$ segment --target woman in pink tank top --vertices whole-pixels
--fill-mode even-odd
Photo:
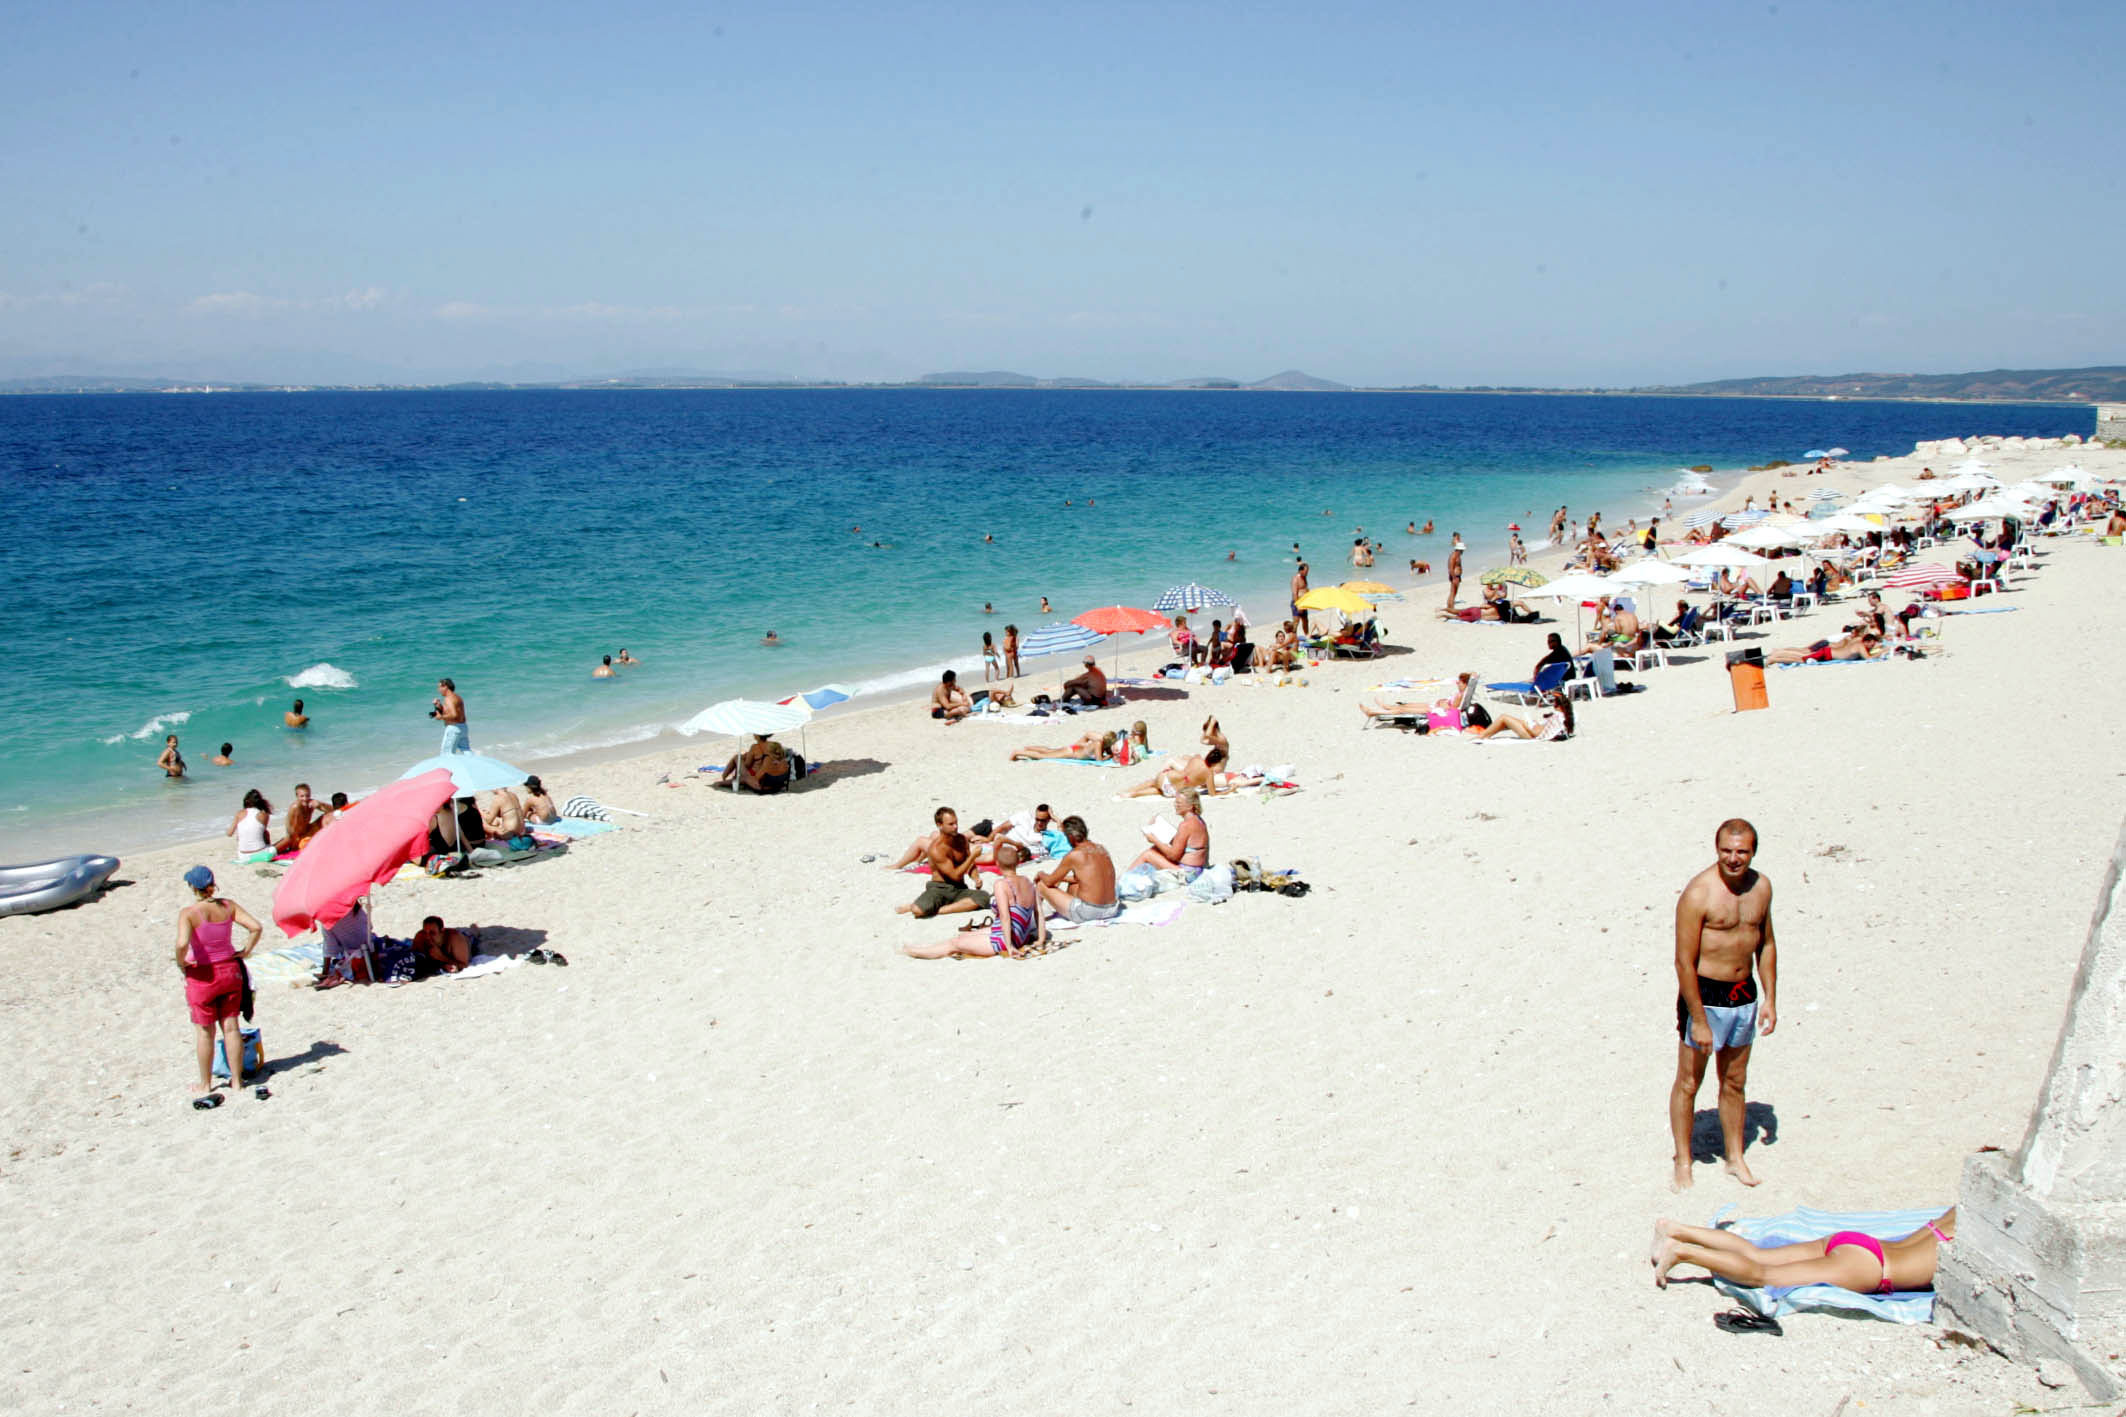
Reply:
[[[199,1083],[192,1106],[204,1110],[221,1105],[222,1096],[214,1090],[212,1075],[215,1032],[220,1029],[235,1082],[240,1084],[243,1058],[239,1013],[244,982],[243,961],[259,941],[263,928],[241,905],[216,896],[213,873],[203,866],[193,866],[183,877],[197,899],[180,912],[174,960],[185,981],[185,994],[195,1033]],[[236,948],[232,936],[237,926],[249,933],[241,949]]]

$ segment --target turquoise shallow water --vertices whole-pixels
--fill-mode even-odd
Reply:
[[[1555,505],[1641,514],[1683,464],[1743,465],[1839,443],[1863,458],[1954,433],[2087,433],[2088,409],[1630,398],[853,390],[332,394],[0,399],[0,612],[15,649],[0,688],[0,859],[132,848],[220,830],[248,785],[281,803],[299,777],[323,792],[367,789],[436,749],[427,709],[438,675],[453,675],[468,700],[476,747],[527,764],[578,749],[645,740],[718,698],[781,695],[833,678],[875,691],[933,678],[941,661],[972,661],[983,629],[1033,628],[1046,594],[1060,619],[1101,603],[1148,604],[1168,584],[1194,578],[1236,594],[1264,621],[1281,609],[1295,540],[1326,582],[1343,578],[1355,527],[1386,542],[1381,569],[1443,559],[1447,533],[1464,532],[1473,569],[1501,559],[1507,521],[1541,530]],[[194,778],[170,785],[152,767],[164,731],[179,731]],[[598,657],[625,646],[646,663],[614,682],[589,677]],[[299,735],[280,728],[280,711],[300,693],[316,721]],[[222,740],[236,744],[234,769],[207,765]],[[1401,531],[1430,517],[1440,533],[1426,542]]]

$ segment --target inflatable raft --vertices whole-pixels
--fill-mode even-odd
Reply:
[[[120,865],[119,859],[101,855],[79,855],[37,864],[0,867],[0,916],[27,914],[60,908],[88,898],[98,892]]]

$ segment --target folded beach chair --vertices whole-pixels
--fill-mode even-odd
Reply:
[[[1546,701],[1549,694],[1564,684],[1573,666],[1568,660],[1544,666],[1533,681],[1507,681],[1484,684],[1485,691],[1498,698],[1510,698],[1519,704],[1534,704]]]

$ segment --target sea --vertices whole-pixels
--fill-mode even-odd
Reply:
[[[979,679],[980,641],[1112,604],[1148,606],[1170,585],[1195,580],[1227,593],[1262,623],[1281,617],[1296,547],[1321,585],[1346,578],[1354,537],[1384,543],[1374,574],[1401,585],[1414,558],[1443,567],[1451,533],[1465,536],[1471,573],[1503,560],[1509,523],[1539,542],[1555,507],[1643,520],[1691,464],[1723,473],[1836,445],[1862,460],[1949,435],[2090,433],[2087,407],[1595,396],[831,389],[817,390],[320,392],[0,398],[0,616],[13,647],[0,686],[0,862],[142,849],[220,833],[252,785],[280,806],[297,780],[359,796],[438,748],[428,708],[443,675],[465,696],[474,748],[544,774],[564,793],[571,756],[668,739],[677,723],[727,697],[776,698],[832,681],[859,691],[854,705],[931,681],[950,664]],[[178,732],[191,775],[172,783],[154,765],[165,733]],[[623,647],[642,663],[609,680],[590,671]],[[286,730],[281,713],[301,697],[312,722]],[[221,742],[233,744],[233,767],[209,765]]]

